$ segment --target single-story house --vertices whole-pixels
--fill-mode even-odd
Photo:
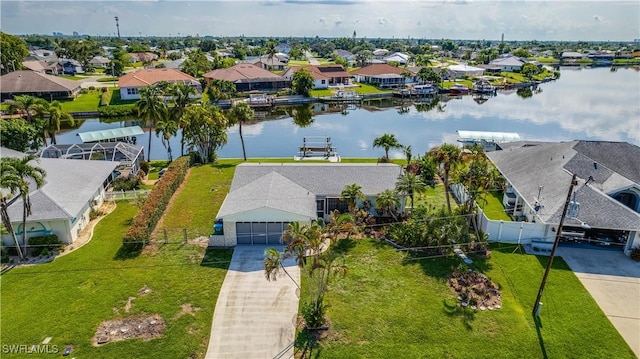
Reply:
[[[389,54],[389,50],[385,49],[375,49],[372,53],[373,58],[376,59],[382,60],[383,58]]]
[[[95,67],[106,68],[110,66],[111,60],[105,57],[99,56],[95,56],[94,58],[89,61],[89,64]]]
[[[70,59],[60,59],[59,62],[62,67],[62,73],[64,74],[71,75],[75,75],[78,73],[84,73],[84,69],[82,65],[76,60]]]
[[[470,66],[465,64],[460,64],[456,65],[451,65],[446,68],[446,71],[450,78],[454,79],[457,78],[463,78],[464,76],[471,77],[478,77],[483,75],[484,69],[477,67]]]
[[[17,95],[29,95],[51,100],[75,97],[81,91],[81,85],[79,82],[28,70],[11,72],[0,77],[0,93],[2,101],[10,99]]]
[[[287,65],[288,59],[288,55],[280,53],[275,55],[272,57],[266,56],[262,56],[255,60],[249,62],[253,64],[262,68],[266,70],[273,71],[281,71],[285,69]]]
[[[357,82],[371,84],[380,88],[393,88],[402,87],[407,83],[414,82],[414,78],[416,74],[411,72],[408,68],[395,67],[387,64],[371,64],[364,67],[354,70],[350,72],[355,78]],[[413,75],[407,78],[403,75],[408,73]]]
[[[38,49],[29,49],[29,55],[22,61],[35,61],[54,62],[58,62],[58,57],[55,51],[46,49],[36,48]]]
[[[529,228],[526,234],[548,242],[554,240],[564,207],[573,173],[577,176],[577,184],[574,188],[568,213],[562,230],[585,238],[602,236],[614,240],[599,243],[612,247],[617,247],[629,254],[632,248],[640,246],[640,147],[624,142],[586,141],[578,140],[569,142],[551,143],[510,142],[498,145],[502,150],[487,152],[487,156],[507,180],[508,187],[502,200],[506,210],[515,220],[537,224],[535,228]]]
[[[403,66],[407,64],[410,58],[409,54],[405,54],[400,52],[396,52],[392,54],[387,56],[383,59],[386,63],[395,62]]]
[[[287,69],[282,75],[282,76],[289,81],[293,81],[293,75],[299,70],[303,68],[310,72],[314,79],[314,89],[325,89],[331,86],[335,86],[340,84],[344,85],[349,84],[349,80],[352,75],[345,71],[343,65],[320,65],[318,66],[312,65],[310,66],[293,66]]]
[[[384,190],[395,188],[396,181],[401,172],[401,167],[393,164],[266,164],[247,163],[237,166],[230,190],[216,217],[216,224],[222,224],[222,233],[211,237],[209,245],[266,244],[275,244],[282,243],[282,233],[288,229],[288,224],[292,222],[307,224],[318,219],[328,220],[331,212],[337,210],[344,212],[348,211],[346,202],[340,200],[340,194],[346,185],[357,184],[361,186],[367,201],[371,202],[371,213],[375,215],[375,197]],[[400,206],[404,209],[404,198]],[[358,200],[358,206],[363,204]]]
[[[249,63],[240,63],[228,68],[214,70],[203,75],[204,78],[207,83],[212,80],[222,80],[234,83],[238,92],[245,92],[254,90],[267,91],[275,91],[290,87],[290,82],[283,77],[275,74],[260,67]]]
[[[130,53],[126,54],[130,57],[130,62],[150,62],[158,60],[158,55],[155,54],[151,52],[142,52],[138,53]]]
[[[202,87],[199,81],[195,78],[189,75],[175,69],[163,68],[158,69],[142,69],[134,72],[128,73],[118,79],[118,85],[120,89],[121,98],[127,100],[140,98],[139,89],[161,82],[167,82],[172,83],[181,82],[195,88],[199,95],[202,91]]]
[[[333,51],[332,55],[334,58],[339,57],[347,60],[348,64],[351,65],[355,64],[356,60],[356,55],[346,50],[341,49],[337,49]]]
[[[69,244],[73,243],[81,231],[90,222],[89,215],[91,209],[100,206],[104,199],[105,190],[113,180],[115,171],[120,162],[64,159],[41,158],[39,163],[31,163],[45,170],[46,174],[43,185],[38,189],[34,186],[30,186],[31,215],[27,217],[26,226],[26,238],[43,235],[54,234],[64,243]],[[22,221],[23,209],[22,199],[18,196],[11,199],[7,210],[16,236],[20,239],[23,231]],[[0,147],[0,156],[22,158],[23,153]],[[2,244],[9,246],[14,245],[11,235],[7,233],[2,233]]]
[[[489,65],[499,67],[503,71],[516,72],[520,71],[525,62],[521,61],[520,59],[514,56],[507,56],[509,57],[498,58],[490,62]]]
[[[562,60],[577,60],[584,59],[585,57],[585,55],[581,53],[578,52],[564,51],[561,56]]]
[[[31,60],[33,61],[23,61],[22,64],[26,69],[46,74],[55,75],[62,73],[62,66],[57,62],[50,62]]]

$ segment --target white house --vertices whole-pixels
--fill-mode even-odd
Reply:
[[[462,64],[456,65],[451,65],[446,68],[447,73],[448,73],[450,78],[461,78],[465,76],[472,77],[478,77],[483,75],[485,69]]]
[[[120,89],[120,93],[123,100],[140,99],[139,90],[157,83],[162,82],[174,83],[179,82],[186,84],[196,89],[198,96],[202,91],[202,87],[199,81],[195,78],[176,69],[168,68],[161,68],[157,69],[143,69],[133,72],[128,73],[119,78],[118,85]]]
[[[498,67],[503,71],[510,71],[508,72],[520,71],[525,62],[522,61],[518,58],[513,56],[507,56],[509,57],[497,58],[488,64],[493,66]]]
[[[366,198],[371,204],[370,213],[375,215],[375,197],[382,191],[395,188],[396,181],[401,172],[401,167],[393,164],[264,164],[247,163],[237,166],[229,193],[225,199],[217,215],[216,224],[221,222],[223,234],[215,235],[210,238],[209,245],[217,245],[234,246],[238,244],[275,244],[282,243],[282,233],[288,229],[288,224],[292,222],[308,224],[319,218],[327,221],[331,212],[336,209],[342,212],[347,210],[346,202],[340,200],[340,194],[346,185],[356,184],[361,186]],[[400,207],[404,209],[404,198]]]
[[[563,228],[586,239],[608,238],[598,244],[619,248],[629,255],[632,248],[640,246],[640,147],[625,142],[583,141],[540,143],[512,142],[499,145],[503,150],[487,152],[487,156],[496,166],[509,183],[503,199],[506,212],[527,227],[526,234],[529,238],[537,238],[543,241],[553,241],[561,217],[572,176],[576,173],[578,184],[573,190],[570,209]],[[497,230],[484,230],[494,236],[505,235]]]
[[[331,86],[348,85],[350,81],[351,74],[345,71],[342,65],[311,65],[306,67],[295,66],[289,67],[282,75],[287,81],[293,81],[293,75],[299,70],[303,68],[309,71],[314,80],[314,89],[325,89]]]
[[[89,214],[91,209],[101,205],[103,201],[105,190],[112,180],[114,173],[120,162],[110,161],[104,161],[43,158],[38,161],[29,164],[44,169],[46,173],[43,186],[37,189],[33,183],[30,187],[31,215],[27,217],[26,226],[26,238],[51,234],[57,235],[60,241],[66,244],[72,244],[81,231],[89,222]],[[18,197],[9,202],[8,212],[16,236],[20,239],[23,231],[22,220],[23,208],[22,199]],[[0,156],[5,157],[12,157],[21,158],[25,154],[5,148],[0,148]],[[3,232],[2,237],[2,245],[14,245],[11,235]],[[2,189],[5,194],[6,189]]]

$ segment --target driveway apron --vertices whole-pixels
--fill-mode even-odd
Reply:
[[[640,357],[640,263],[633,261],[620,251],[564,247],[559,247],[557,254],[562,257],[594,299],[611,322],[638,357]]]
[[[214,312],[210,340],[206,356],[209,359],[236,358],[292,358],[295,333],[295,322],[298,310],[298,296],[297,285],[285,274],[281,272],[276,281],[268,281],[265,277],[263,267],[263,257],[266,246],[247,246],[235,247],[229,268],[220,291]],[[288,272],[299,284],[300,272],[293,259],[284,263]]]

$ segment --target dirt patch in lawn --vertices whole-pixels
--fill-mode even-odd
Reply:
[[[115,342],[130,339],[142,339],[149,340],[161,336],[165,328],[165,323],[162,317],[158,314],[147,316],[139,316],[116,319],[102,322],[98,328],[92,342],[94,346],[104,345],[110,342]]]
[[[465,271],[454,271],[448,280],[449,287],[456,293],[459,304],[464,307],[468,306],[474,309],[486,310],[501,309],[501,294],[498,285],[492,282],[488,277],[481,273],[471,270]]]
[[[181,312],[177,313],[174,319],[177,319],[185,315],[190,315],[195,316],[195,312],[199,311],[202,308],[197,307],[193,307],[190,303],[186,303],[181,306]]]

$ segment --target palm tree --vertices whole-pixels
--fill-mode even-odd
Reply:
[[[8,189],[11,195],[17,194],[24,185],[24,181],[14,172],[8,161],[5,160],[9,158],[3,158],[0,162],[0,187]],[[10,219],[7,209],[9,204],[7,202],[7,196],[3,196],[0,199],[0,212],[2,223],[5,228],[12,236],[20,261],[24,261],[24,256],[21,249]]]
[[[273,41],[269,42],[266,55],[267,55],[267,59],[270,60],[269,71],[273,71],[273,58],[276,57],[277,51],[275,42],[271,42]]]
[[[413,173],[407,172],[399,176],[396,185],[396,192],[401,195],[405,196],[409,196],[411,200],[411,211],[413,214],[414,204],[414,194],[424,192],[427,186],[417,175]]]
[[[247,160],[245,147],[243,135],[242,130],[242,124],[253,120],[255,114],[252,108],[245,102],[238,102],[234,103],[230,111],[230,118],[233,123],[237,123],[239,128],[239,132],[242,148],[244,161]]]
[[[34,161],[38,162],[39,158],[34,155],[26,155],[21,158],[2,158],[3,164],[2,168],[3,172],[3,176],[11,176],[11,184],[21,197],[23,202],[22,237],[25,254],[27,245],[26,238],[26,219],[31,213],[31,205],[29,195],[30,190],[29,187],[30,182],[34,183],[37,189],[43,185],[46,171],[41,168],[30,165],[29,162]]]
[[[361,228],[355,223],[355,219],[351,214],[347,213],[341,213],[337,210],[335,210],[330,213],[330,217],[329,221],[325,227],[324,231],[329,238],[332,245],[337,243],[339,235],[346,233],[348,239],[350,235],[359,233]]]
[[[156,121],[155,130],[156,135],[159,136],[161,133],[161,139],[163,146],[167,149],[169,162],[172,162],[172,151],[170,143],[170,138],[176,135],[179,127],[179,121],[173,118],[169,117],[165,117]]]
[[[183,120],[184,109],[193,101],[191,96],[196,94],[195,88],[186,84],[179,82],[173,84],[169,87],[169,91],[172,97],[173,106],[169,112],[169,117],[175,122],[177,122],[179,128],[182,129],[189,124]],[[184,133],[181,137],[181,155],[184,155]]]
[[[56,138],[55,136],[56,132],[60,131],[60,126],[63,121],[68,122],[71,126],[75,126],[75,119],[67,112],[63,110],[59,101],[54,101],[50,103],[44,103],[37,107],[36,110],[38,116],[42,122],[42,132],[43,141],[46,147],[46,136],[48,135],[51,140],[51,144],[57,144]]]
[[[165,118],[167,114],[167,107],[162,97],[163,93],[162,89],[158,86],[154,85],[144,88],[139,91],[140,95],[140,99],[136,104],[138,114],[148,125],[149,136],[147,161],[150,161],[152,129],[160,119]]]
[[[412,156],[412,146],[410,145],[406,146],[402,146],[403,154],[404,152],[407,163],[407,167],[411,164]]]
[[[385,133],[381,136],[374,139],[373,147],[380,147],[384,148],[385,152],[385,157],[386,161],[390,161],[389,160],[388,152],[390,148],[401,148],[402,146],[396,138],[394,134]]]
[[[383,191],[377,195],[375,204],[379,215],[388,214],[396,220],[397,220],[396,211],[400,204],[400,200],[396,192],[392,189],[388,189]]]
[[[451,213],[449,178],[451,169],[458,163],[461,151],[458,147],[452,144],[446,144],[446,143],[440,146],[432,148],[427,154],[437,163],[441,166],[444,173],[443,181],[444,181],[447,204],[448,211]]]
[[[350,185],[345,185],[341,193],[340,199],[347,202],[348,207],[350,212],[354,211],[356,207],[356,203],[358,199],[365,201],[366,199],[361,186],[356,184],[352,184]]]
[[[33,119],[32,114],[34,113],[38,106],[43,106],[47,102],[43,99],[28,95],[19,95],[8,101],[8,110],[10,114],[14,114],[17,111],[23,111],[27,116],[29,122],[33,123]]]

